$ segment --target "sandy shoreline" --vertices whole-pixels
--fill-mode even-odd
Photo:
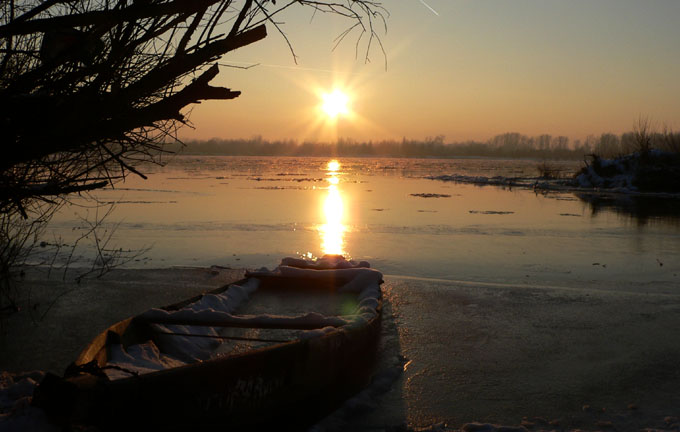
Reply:
[[[529,429],[639,430],[648,427],[678,430],[672,419],[680,415],[680,341],[680,294],[603,291],[545,289],[410,278],[386,277],[384,288],[386,306],[383,335],[383,368],[404,364],[404,369],[388,391],[376,396],[370,405],[342,420],[338,430],[371,430],[404,425],[414,428],[446,424],[454,428],[473,421],[517,425],[522,423]],[[112,323],[155,306],[169,304],[240,278],[244,271],[216,268],[177,268],[157,270],[116,270],[99,279],[76,286],[55,281],[45,282],[44,274],[29,272],[24,283],[32,295],[22,301],[22,311],[5,317],[0,338],[0,369],[15,372],[37,369],[60,373],[89,340]],[[42,321],[34,321],[55,297],[59,297]]]

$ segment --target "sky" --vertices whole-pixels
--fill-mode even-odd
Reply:
[[[267,140],[334,141],[339,138],[367,141],[419,139],[443,135],[446,141],[485,140],[504,132],[517,132],[531,136],[545,133],[583,140],[586,136],[629,131],[640,117],[649,118],[658,129],[680,127],[680,0],[383,0],[382,5],[388,10],[387,31],[379,31],[386,55],[374,44],[365,63],[366,38],[356,47],[357,33],[351,34],[333,51],[334,40],[351,22],[297,6],[278,18],[297,55],[297,65],[284,39],[270,23],[266,39],[224,56],[220,63],[241,66],[258,64],[248,70],[224,67],[211,84],[242,91],[241,97],[228,101],[211,101],[193,106],[190,116],[194,129],[185,128],[179,134],[182,139],[251,138],[258,135]],[[321,94],[337,88],[349,97],[348,114],[331,119],[321,111]]]

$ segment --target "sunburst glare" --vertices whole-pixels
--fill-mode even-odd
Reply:
[[[291,79],[292,83],[307,94],[301,95],[307,106],[295,115],[295,120],[291,121],[286,132],[305,140],[334,143],[341,137],[350,137],[355,134],[364,135],[383,135],[391,133],[372,121],[365,111],[368,101],[374,99],[373,81],[380,78],[382,74],[352,72],[351,68],[343,68],[339,66],[332,71],[332,76],[324,79],[321,74],[303,70],[298,71]]]

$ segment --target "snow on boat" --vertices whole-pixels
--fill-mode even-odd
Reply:
[[[114,324],[94,339],[66,371],[63,378],[48,374],[36,391],[33,403],[44,408],[55,423],[63,425],[94,425],[103,429],[137,428],[143,425],[166,429],[191,430],[230,426],[235,428],[276,426],[277,430],[305,427],[319,420],[368,383],[373,371],[380,332],[382,299],[380,289],[382,274],[363,262],[348,261],[339,256],[326,256],[315,261],[287,257],[274,271],[264,269],[246,274],[246,278],[215,291],[160,309],[154,309]]]

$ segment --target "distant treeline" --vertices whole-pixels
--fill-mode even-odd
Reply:
[[[213,139],[205,141],[190,141],[182,151],[183,154],[200,155],[281,156],[356,157],[393,157],[416,158],[434,157],[439,158],[472,157],[526,158],[549,159],[582,159],[587,155],[595,153],[603,157],[610,157],[630,153],[639,148],[638,139],[633,131],[621,135],[603,134],[598,137],[590,136],[584,140],[571,140],[565,136],[543,135],[532,137],[516,133],[507,133],[496,136],[486,142],[470,141],[446,143],[443,135],[423,140],[379,141],[362,142],[346,139],[341,139],[331,144],[327,143],[299,142],[293,140],[269,141],[256,136],[250,139]],[[653,147],[676,151],[680,151],[678,134],[649,134]]]

